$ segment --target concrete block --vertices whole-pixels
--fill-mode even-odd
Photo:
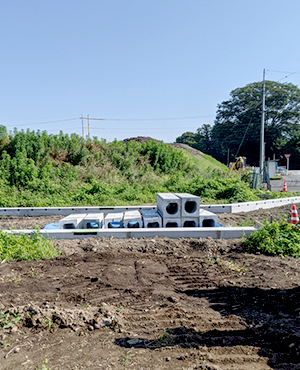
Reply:
[[[82,228],[85,229],[95,229],[102,228],[103,225],[104,215],[103,213],[88,213],[82,222]]]
[[[199,227],[199,217],[183,217],[182,220],[182,227]]]
[[[162,226],[162,219],[158,212],[155,210],[144,210],[146,211],[141,211],[141,212],[143,219],[143,224],[144,228],[161,228]]]
[[[59,221],[59,228],[62,229],[77,229],[82,228],[82,222],[86,215],[87,214],[71,214]]]
[[[209,211],[200,209],[199,218],[199,226],[202,227],[216,227],[217,225],[217,215]]]
[[[117,213],[108,213],[105,218],[104,221],[104,228],[120,228],[122,227],[123,213],[124,212],[119,212]]]
[[[134,210],[130,211],[125,211],[124,213],[123,220],[122,224],[124,228],[142,228],[142,217],[139,211],[137,210]]]
[[[175,194],[181,201],[181,216],[184,217],[198,217],[200,208],[200,198],[197,196],[185,193],[175,193]]]
[[[182,227],[182,220],[181,218],[169,217],[163,217],[163,228],[173,228]]]
[[[181,201],[175,194],[171,193],[157,193],[157,207],[158,211],[163,218],[168,216],[168,218],[172,217],[176,218],[181,217]]]

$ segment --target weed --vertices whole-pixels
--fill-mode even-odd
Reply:
[[[26,273],[27,276],[32,277],[42,277],[44,274],[36,269],[32,266],[31,266],[29,270]]]
[[[6,329],[11,327],[17,324],[21,318],[20,316],[13,312],[6,312],[0,311],[0,329]]]
[[[8,341],[6,340],[4,340],[4,341],[0,343],[1,345],[4,349],[8,347],[10,347],[10,345]]]
[[[163,341],[164,340],[168,337],[167,333],[165,333],[161,335],[157,340],[158,341]]]
[[[278,223],[275,222],[271,223],[267,223],[262,227],[256,231],[247,238],[242,244],[248,252],[253,253],[260,253],[268,255],[289,256],[297,258],[300,258],[300,230],[298,225],[294,226],[283,222]]]
[[[216,257],[214,258],[208,257],[207,260],[209,263],[214,265],[215,264],[221,267],[226,270],[234,271],[239,272],[245,271],[248,269],[244,266],[240,266],[236,263],[232,261],[224,261],[220,259],[222,258]]]
[[[223,267],[229,270],[239,272],[243,272],[247,270],[248,269],[244,266],[240,266],[236,263],[232,261],[222,261],[221,264]]]
[[[116,311],[121,312],[122,311],[124,307],[122,306],[118,307],[116,307]]]
[[[12,233],[6,233],[0,230],[0,260],[5,259],[8,261],[15,260],[34,260],[41,259],[52,258],[58,255],[58,253],[54,246],[54,242],[44,238],[40,235],[39,235],[38,231],[34,231],[30,236],[23,234],[16,235]]]
[[[127,352],[123,361],[122,362],[122,363],[125,367],[127,363],[130,358],[134,356],[135,355],[131,353],[132,351],[131,350],[127,351]]]
[[[47,325],[49,333],[54,325],[54,323],[52,319],[47,318],[43,318],[42,321],[42,323],[46,323]]]
[[[48,363],[48,359],[46,359],[42,361],[42,363],[41,368],[37,367],[36,366],[34,370],[51,370],[51,368],[49,368],[45,365]]]

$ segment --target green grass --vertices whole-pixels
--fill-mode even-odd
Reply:
[[[6,329],[11,327],[17,324],[21,318],[21,317],[16,314],[12,312],[6,312],[0,311],[0,329]]]
[[[36,231],[29,235],[21,234],[20,235],[7,233],[0,231],[0,260],[10,261],[15,260],[30,260],[47,259],[56,257],[58,253],[54,246],[54,242],[47,239],[43,239],[41,235]]]
[[[264,226],[249,236],[242,244],[248,252],[253,253],[259,253],[272,256],[276,256],[300,258],[300,234],[299,225],[296,226],[282,222],[277,223],[277,222],[270,223],[266,222]]]

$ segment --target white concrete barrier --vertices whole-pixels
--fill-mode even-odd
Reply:
[[[40,230],[39,233],[43,236],[52,239],[74,239],[92,237],[112,237],[125,239],[128,238],[143,238],[147,237],[152,238],[156,236],[172,238],[205,238],[210,237],[214,239],[230,239],[234,238],[239,239],[244,236],[247,237],[257,229],[250,227],[211,227],[183,228],[161,228],[135,229],[131,228],[115,229],[81,229],[65,230],[61,229],[53,230]],[[5,232],[15,234],[22,234],[29,235],[37,230],[2,230]]]
[[[299,196],[295,197],[281,198],[275,199],[271,199],[259,201],[246,202],[227,204],[205,205],[201,205],[201,209],[207,210],[216,213],[236,213],[245,212],[262,209],[266,209],[278,207],[289,204],[300,203],[300,197]]]
[[[124,212],[128,210],[156,210],[156,206],[127,206],[105,207],[98,207],[94,206],[88,207],[8,207],[4,207],[0,208],[0,216],[12,216],[25,217],[27,216],[32,217],[45,216],[58,215],[67,216],[73,213],[85,213],[101,213],[101,212],[105,215],[111,212]]]
[[[0,208],[0,216],[17,216],[22,217],[27,216],[36,217],[40,216],[61,215],[66,216],[75,213],[99,213],[103,211],[104,215],[111,212],[124,212],[128,210],[150,211],[152,210],[156,212],[157,208],[154,204],[153,206],[135,206],[97,207],[8,207],[4,207]],[[245,212],[258,209],[264,209],[277,207],[288,204],[300,203],[300,197],[291,197],[287,198],[283,198],[241,203],[225,204],[213,204],[207,205],[201,204],[199,209],[207,210],[216,213],[232,213]]]

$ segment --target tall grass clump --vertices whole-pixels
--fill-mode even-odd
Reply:
[[[22,234],[18,234],[8,233],[0,231],[0,260],[12,261],[13,260],[31,260],[48,259],[56,257],[58,253],[54,246],[54,242],[53,242],[48,239],[43,239],[39,232],[35,231],[29,235]]]
[[[259,229],[252,234],[242,244],[248,252],[253,253],[259,253],[272,256],[276,256],[291,257],[300,258],[300,234],[299,225],[295,226],[284,222],[275,223],[270,223],[266,222],[264,226]]]

